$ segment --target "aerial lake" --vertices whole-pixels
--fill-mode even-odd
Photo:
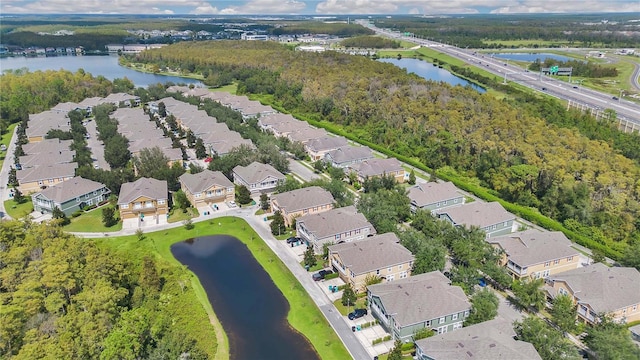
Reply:
[[[520,61],[533,62],[538,59],[542,62],[548,58],[559,61],[565,62],[573,59],[566,56],[559,55],[555,54],[545,53],[494,53],[496,54],[491,54],[493,57],[510,60]]]
[[[24,56],[0,58],[0,70],[27,68],[31,71],[35,71],[58,70],[62,69],[74,72],[82,68],[85,72],[90,73],[94,76],[101,75],[110,80],[117,78],[127,78],[133,82],[136,87],[146,87],[151,84],[171,82],[175,83],[196,84],[202,84],[198,80],[173,76],[169,76],[140,72],[118,65],[118,55],[113,55],[91,56],[87,55],[85,56],[63,56],[41,57],[24,57]]]
[[[457,76],[442,68],[435,66],[431,63],[417,59],[405,58],[401,59],[389,58],[382,58],[377,61],[390,63],[407,70],[407,72],[413,73],[428,80],[445,82],[454,85],[469,86],[481,93],[485,93],[485,89],[475,84]]]
[[[175,258],[197,275],[207,294],[209,300],[229,339],[230,347],[230,359],[235,360],[255,359],[268,360],[295,359],[315,360],[320,358],[306,338],[289,325],[286,318],[289,310],[289,305],[286,299],[246,246],[235,237],[224,235],[217,235],[191,239],[171,246],[171,251]]]

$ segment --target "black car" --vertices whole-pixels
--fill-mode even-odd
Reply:
[[[324,279],[326,275],[332,274],[334,272],[331,270],[320,270],[320,271],[312,275],[313,280],[315,281],[319,281]]]
[[[348,318],[351,320],[357,319],[362,317],[366,315],[368,313],[366,309],[355,309],[354,311],[348,314]]]
[[[287,240],[288,245],[289,244],[294,243],[301,241],[302,240],[298,237],[291,237],[287,238]]]

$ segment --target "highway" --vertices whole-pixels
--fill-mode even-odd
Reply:
[[[614,110],[619,119],[626,120],[640,125],[640,105],[623,99],[618,96],[614,96],[589,89],[576,84],[570,84],[539,73],[534,73],[511,64],[506,60],[479,53],[472,49],[463,49],[453,46],[419,38],[408,36],[390,30],[378,28],[366,21],[361,21],[360,24],[374,31],[379,35],[395,39],[400,39],[431,48],[436,51],[449,55],[475,67],[480,67],[508,82],[514,82],[529,88],[563,100],[569,101],[585,109],[589,109],[594,113],[608,109]],[[637,81],[638,71],[634,75]]]

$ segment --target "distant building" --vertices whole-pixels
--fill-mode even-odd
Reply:
[[[496,202],[485,203],[479,202],[474,202],[461,206],[442,209],[436,212],[438,218],[448,221],[455,226],[478,227],[486,232],[487,237],[491,237],[510,233],[514,230],[515,224],[515,216],[505,210],[500,203]]]
[[[286,177],[272,166],[268,164],[263,164],[258,162],[254,162],[246,166],[236,166],[233,170],[233,175],[234,183],[238,185],[243,185],[253,194],[266,193],[270,193],[274,191],[278,184],[283,183],[286,179]]]
[[[409,188],[408,195],[410,202],[411,211],[415,212],[419,209],[430,211],[441,209],[452,206],[461,205],[465,203],[464,195],[460,193],[453,183],[449,182],[445,182],[441,183],[437,182],[429,182],[425,183],[417,184]]]
[[[335,201],[331,193],[318,186],[312,186],[281,193],[271,196],[271,207],[274,212],[280,210],[284,218],[286,226],[291,226],[294,218],[305,215],[323,212],[333,209]]]
[[[212,171],[207,169],[199,173],[194,174],[186,173],[179,177],[181,188],[193,206],[197,208],[209,207],[216,203],[231,201],[235,200],[235,188],[233,183],[225,177],[223,173],[219,171]]]
[[[120,217],[122,220],[138,218],[139,222],[145,221],[157,224],[162,224],[167,222],[167,216],[169,208],[168,203],[168,191],[167,182],[150,178],[143,177],[133,182],[122,184],[118,199],[118,204],[120,212]]]
[[[52,213],[56,207],[63,211],[68,217],[76,211],[92,205],[97,205],[108,198],[110,191],[104,184],[79,177],[74,178],[52,186],[32,195],[32,201],[35,211],[43,213]]]

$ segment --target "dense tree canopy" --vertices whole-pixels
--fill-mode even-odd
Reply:
[[[196,71],[207,70],[211,73],[230,73],[239,83],[238,92],[264,94],[278,105],[317,120],[324,120],[365,142],[369,142],[416,160],[432,168],[449,167],[452,172],[472,179],[480,179],[481,184],[491,188],[508,201],[539,208],[542,213],[558,220],[567,228],[619,252],[626,247],[625,243],[638,234],[636,219],[640,218],[640,168],[636,162],[624,157],[634,152],[620,154],[605,141],[588,139],[571,126],[561,127],[549,123],[572,122],[576,114],[563,109],[552,100],[546,100],[527,95],[530,99],[522,102],[516,99],[498,100],[489,95],[481,95],[473,90],[423,80],[392,65],[376,62],[366,58],[329,52],[314,54],[291,51],[277,44],[261,42],[221,42],[182,43],[136,55],[137,61],[167,64],[173,67],[188,63],[195,64]],[[545,111],[545,101],[553,111]]]
[[[0,348],[0,358],[27,359],[53,358],[60,359],[98,359],[177,358],[188,352],[190,359],[208,359],[215,351],[215,342],[203,343],[185,329],[196,324],[193,320],[196,311],[200,319],[205,319],[204,328],[196,325],[214,339],[213,330],[206,321],[204,310],[184,303],[189,281],[183,281],[184,289],[178,283],[181,276],[162,266],[149,256],[138,263],[134,263],[89,241],[76,238],[63,232],[57,225],[12,221],[0,222]]]

